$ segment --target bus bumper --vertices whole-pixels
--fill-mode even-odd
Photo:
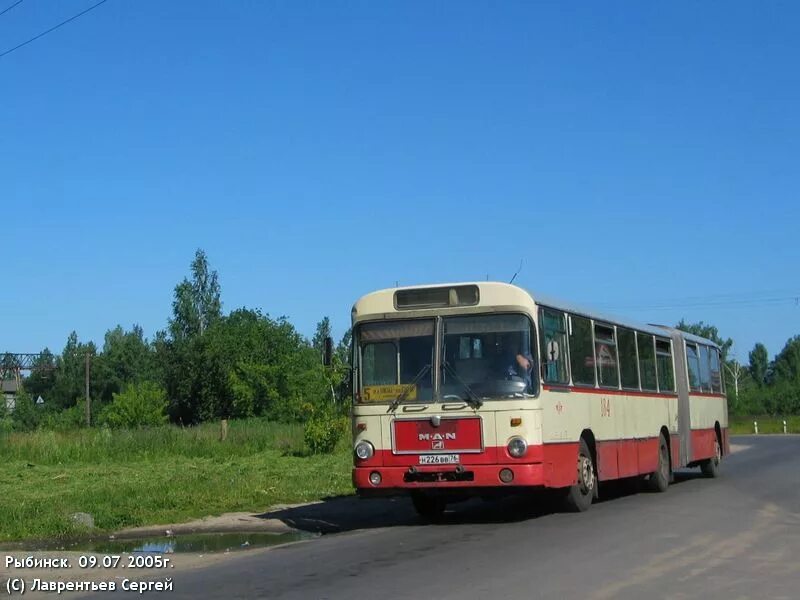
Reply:
[[[397,492],[416,489],[436,489],[483,488],[491,487],[497,488],[539,487],[544,485],[544,471],[542,462],[533,464],[475,465],[465,465],[461,468],[440,466],[392,467],[354,467],[352,471],[353,486],[361,493],[370,494],[376,492]],[[375,472],[380,476],[380,482],[375,483]],[[513,478],[509,481],[508,474],[509,470]]]

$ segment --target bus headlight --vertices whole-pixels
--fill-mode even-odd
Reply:
[[[374,447],[370,442],[362,440],[356,444],[355,449],[355,454],[358,459],[362,460],[366,460],[370,458],[374,455]]]
[[[528,445],[525,439],[521,437],[514,437],[509,440],[507,447],[508,452],[512,457],[517,458],[523,457],[527,450]]]

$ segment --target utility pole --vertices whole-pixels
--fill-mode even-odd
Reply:
[[[91,427],[91,410],[90,387],[90,352],[87,351],[85,355],[85,397],[86,401],[85,412],[86,426]]]

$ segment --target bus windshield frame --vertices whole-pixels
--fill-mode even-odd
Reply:
[[[520,312],[498,313],[492,312],[449,315],[421,318],[366,321],[356,325],[353,338],[354,360],[356,367],[354,402],[359,405],[414,403],[434,403],[462,401],[478,406],[485,401],[532,398],[537,397],[540,389],[535,324],[527,314]]]

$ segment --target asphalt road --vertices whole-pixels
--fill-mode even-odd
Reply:
[[[212,568],[172,574],[175,587],[169,598],[259,598],[308,599],[407,598],[412,599],[529,598],[636,599],[653,598],[800,599],[800,436],[734,437],[734,445],[744,447],[724,461],[721,479],[703,479],[697,470],[683,471],[665,494],[633,493],[615,486],[585,514],[566,514],[535,506],[529,499],[487,502],[478,501],[454,506],[443,524],[425,525],[418,521],[407,500],[383,501],[335,500],[319,506],[284,511],[278,515],[297,527],[342,532],[310,541],[240,555]]]

